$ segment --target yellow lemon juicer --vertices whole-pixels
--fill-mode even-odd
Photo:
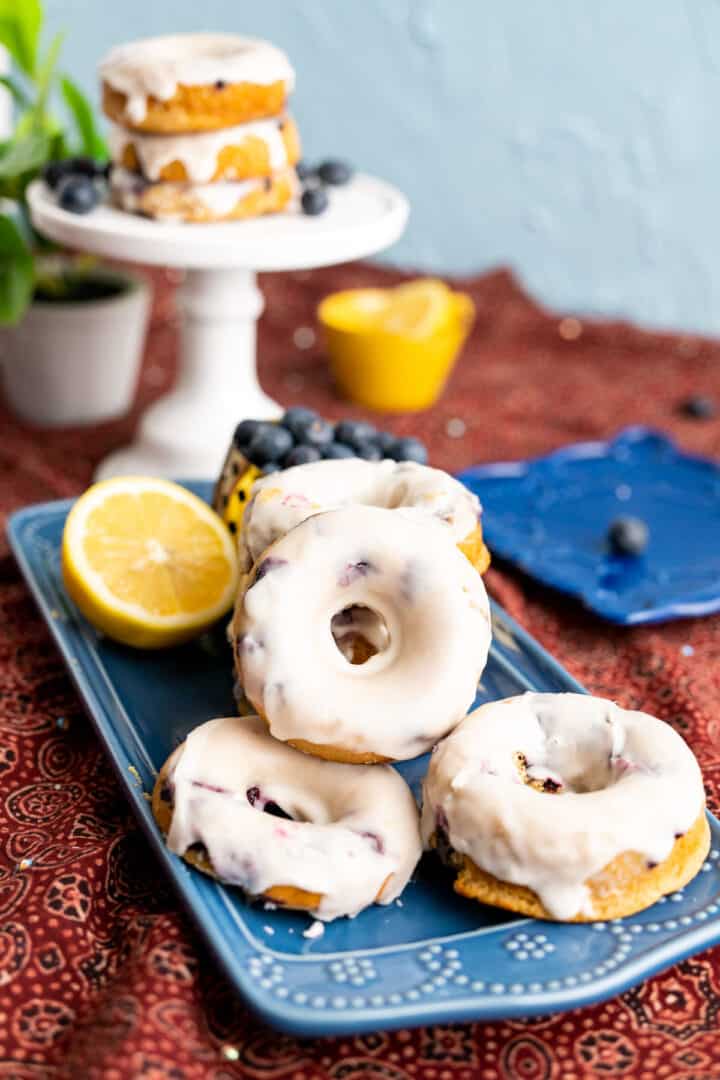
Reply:
[[[393,288],[348,290],[328,295],[318,306],[318,319],[324,331],[332,374],[341,392],[354,402],[373,409],[391,412],[417,411],[430,407],[442,392],[455,360],[474,323],[475,306],[468,295],[451,290],[444,282],[436,279],[421,279]]]

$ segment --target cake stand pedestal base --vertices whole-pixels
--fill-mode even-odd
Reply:
[[[181,317],[181,340],[178,377],[174,389],[147,410],[140,424],[136,444],[107,456],[98,469],[95,477],[102,479],[121,474],[172,476],[185,479],[206,478],[218,472],[237,421],[246,416],[270,420],[279,416],[282,408],[259,387],[255,367],[256,322],[265,306],[252,270],[232,269],[189,270],[177,296]]]

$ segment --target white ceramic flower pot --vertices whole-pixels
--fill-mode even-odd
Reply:
[[[64,302],[34,302],[18,326],[0,331],[2,381],[9,404],[22,419],[40,426],[54,427],[90,424],[120,416],[129,410],[135,392],[145,337],[151,293],[148,283],[140,276],[102,266],[96,275],[124,280],[125,290],[109,298]]]

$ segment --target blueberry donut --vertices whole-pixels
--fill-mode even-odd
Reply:
[[[297,126],[290,117],[274,117],[212,132],[184,134],[159,134],[135,132],[113,125],[109,139],[111,159],[115,165],[140,176],[149,183],[164,181],[175,183],[203,184],[222,181],[239,181],[270,176],[279,170],[296,164],[301,153]]]
[[[360,768],[314,760],[271,738],[258,716],[213,719],[194,730],[163,766],[153,791],[152,810],[171,850],[224,883],[239,886],[251,897],[261,896],[285,907],[306,910],[323,920],[355,915],[375,902],[387,905],[401,894],[421,855],[418,810],[410,790],[398,772],[389,767]]]
[[[451,528],[425,515],[357,505],[308,516],[265,550],[244,580],[230,629],[238,680],[254,709],[263,717],[274,737],[308,753],[356,764],[411,758],[428,750],[458,723],[472,703],[487,659],[491,636],[488,600],[482,580],[454,542]],[[355,651],[358,637],[363,643],[362,656]]]
[[[281,114],[294,84],[294,74],[286,54],[268,42],[229,34],[190,33],[155,37],[115,46],[100,64],[104,113],[115,123],[130,129],[159,133],[206,132]]]
[[[645,713],[623,710],[610,701],[581,694],[528,694],[485,705],[470,714],[434,752],[423,789],[422,831],[426,848],[435,848],[457,872],[454,888],[462,895],[529,916],[571,922],[613,919],[633,914],[688,883],[700,869],[710,846],[703,782],[698,762],[683,739],[667,724]]]
[[[110,197],[113,204],[122,210],[158,220],[194,223],[210,223],[252,218],[284,210],[291,204],[297,192],[297,184],[294,170],[288,168],[279,170],[270,176],[236,181],[200,183],[188,183],[164,181],[149,182],[139,174],[115,167],[110,175]]]
[[[239,536],[240,566],[251,567],[268,546],[310,516],[319,512],[355,505],[392,509],[405,518],[439,523],[480,573],[488,567],[489,555],[483,542],[480,524],[481,508],[477,497],[446,472],[410,461],[366,461],[357,457],[341,460],[323,460],[274,472],[255,481],[243,515]]]

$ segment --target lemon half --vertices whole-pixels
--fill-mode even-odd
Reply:
[[[354,289],[330,295],[323,304],[323,317],[343,330],[361,333],[379,332],[414,339],[425,339],[438,331],[453,315],[453,293],[444,282],[438,279],[426,278],[388,289]]]
[[[223,521],[206,503],[183,487],[166,480],[142,477],[119,477],[93,485],[74,505],[65,524],[62,545],[62,572],[67,591],[82,613],[95,627],[117,641],[140,648],[163,648],[191,639],[227,612],[234,602],[238,581],[238,568],[234,541]]]

